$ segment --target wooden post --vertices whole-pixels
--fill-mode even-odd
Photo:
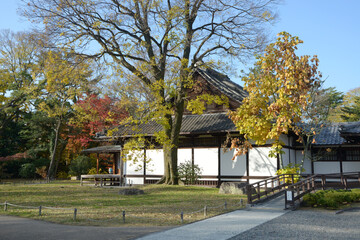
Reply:
[[[224,209],[227,210],[227,201],[225,199],[224,205]]]
[[[126,212],[124,210],[122,213],[123,223],[125,223],[125,218]]]
[[[182,210],[180,215],[181,219],[181,223],[183,224],[183,212]]]
[[[204,209],[204,217],[208,216],[207,215],[207,206],[205,204]]]
[[[97,153],[97,166],[96,170],[98,171],[96,171],[98,175],[99,173],[99,153]]]
[[[251,185],[247,184],[249,185],[246,185],[247,200],[248,204],[252,204],[252,190]]]
[[[76,221],[77,209],[78,208],[74,208],[74,213],[73,220]]]
[[[42,212],[41,214],[42,208],[41,204],[39,207],[39,216],[41,216]]]
[[[345,189],[348,190],[347,178],[348,177],[344,176],[344,180],[343,181]]]
[[[267,197],[268,193],[267,180],[265,180],[265,194]]]
[[[325,190],[326,178],[325,174],[324,176],[323,174],[321,177],[321,182],[322,190]]]
[[[5,201],[4,206],[4,211],[7,211],[7,201]]]

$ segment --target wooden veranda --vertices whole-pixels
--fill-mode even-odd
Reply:
[[[121,159],[121,153],[122,147],[119,145],[111,145],[107,146],[101,146],[83,150],[82,153],[85,154],[91,154],[95,153],[97,156],[97,164],[96,168],[97,174],[89,175],[81,175],[81,184],[85,183],[93,183],[96,185],[102,186],[106,185],[117,186],[122,185],[124,181],[124,173],[123,168],[124,170],[123,162]],[[112,163],[112,173],[108,174],[99,174],[100,154],[113,154]],[[84,179],[88,179],[87,181]]]

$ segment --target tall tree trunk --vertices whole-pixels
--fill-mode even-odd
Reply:
[[[58,144],[59,139],[59,135],[61,124],[61,118],[59,118],[55,131],[55,136],[53,149],[51,157],[51,159],[48,171],[47,177],[50,181],[50,179],[54,179],[56,175],[56,171],[55,169],[57,157],[56,159],[56,152]]]
[[[164,176],[163,183],[171,185],[176,185],[179,183],[178,174],[178,165],[177,167],[178,159],[178,148],[180,132],[182,121],[184,109],[184,101],[182,96],[178,96],[178,101],[175,106],[174,116],[173,117],[169,115],[165,116],[167,118],[170,128],[164,130],[169,140],[165,143],[163,147],[164,157]]]

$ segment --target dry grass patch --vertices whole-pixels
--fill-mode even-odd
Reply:
[[[207,206],[207,217],[209,217],[240,208],[240,199],[245,199],[245,195],[232,195],[218,194],[218,188],[179,186],[153,185],[138,187],[144,190],[145,194],[141,195],[126,196],[118,194],[119,188],[101,188],[85,186],[81,187],[78,182],[64,181],[58,181],[46,184],[20,185],[0,185],[0,203],[8,202],[19,205],[39,207],[37,206],[45,206],[63,208],[71,208],[67,210],[42,209],[42,216],[39,216],[39,209],[25,209],[9,206],[7,212],[1,212],[6,214],[67,224],[112,226],[137,225],[176,225],[181,224],[180,212],[184,211],[184,223],[196,221],[204,218],[204,206]],[[73,221],[73,209],[77,207],[77,220]],[[122,216],[124,210],[126,213],[126,221],[124,225]],[[224,206],[225,200],[227,203],[227,208],[225,211]]]

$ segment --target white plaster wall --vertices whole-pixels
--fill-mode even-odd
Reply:
[[[124,173],[127,175],[143,175],[143,167],[144,151],[132,151],[128,154],[131,155],[131,161],[129,158],[128,160],[124,162]],[[141,177],[137,178],[131,177],[126,177],[125,180],[126,184],[144,184],[143,178]]]
[[[283,147],[284,154],[281,155],[281,159],[279,160],[282,160],[283,166],[287,166],[290,162],[290,152],[289,154],[290,149],[284,148]]]
[[[304,170],[305,168],[305,172],[302,173],[304,174],[309,174],[313,173],[311,171],[311,161],[309,159],[305,159],[303,166]],[[301,164],[302,158],[303,157],[302,150],[296,150],[296,164]]]
[[[144,151],[130,151],[126,159],[127,159],[124,163],[124,173],[130,175],[142,175],[143,173],[143,167]]]
[[[146,150],[146,160],[147,158],[146,173],[148,175],[163,175],[164,173],[164,161],[163,150],[161,149],[148,149],[150,150]]]
[[[184,148],[182,149],[178,149],[178,165],[182,164],[180,163],[185,163],[186,161],[190,161],[191,163],[192,157],[192,153],[191,148]]]
[[[222,147],[220,155],[221,175],[224,176],[228,176],[232,175],[237,176],[246,176],[246,155],[242,155],[237,157],[233,160],[232,159],[235,153],[235,150],[227,150],[226,152],[222,151],[224,150]],[[221,179],[225,179],[227,178],[223,178]]]
[[[271,148],[265,147],[258,147],[260,148],[256,148],[250,149],[249,154],[249,175],[252,176],[274,176],[276,172],[277,166],[277,159],[275,158],[269,158],[268,156],[270,149]]]
[[[328,162],[320,161],[316,162],[314,162],[314,174],[319,174],[336,173],[340,173],[340,165],[339,161],[326,161]]]
[[[290,149],[290,161],[295,164],[296,164],[296,151],[294,149]]]
[[[202,170],[202,175],[218,175],[218,148],[195,148],[194,151],[194,163],[198,165]]]
[[[346,161],[342,162],[343,166],[343,171],[344,173],[349,172],[360,172],[360,162],[358,162]]]

